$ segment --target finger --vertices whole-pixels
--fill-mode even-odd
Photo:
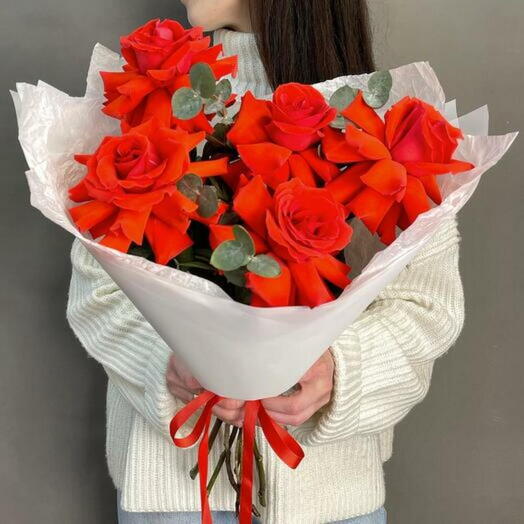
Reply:
[[[176,385],[172,385],[169,389],[171,394],[175,397],[186,403],[186,404],[190,402],[194,399],[194,395],[189,391],[183,388]]]
[[[299,383],[302,384],[314,380],[319,377],[326,376],[332,376],[333,370],[333,362],[330,351],[328,350],[311,366],[301,379]]]
[[[195,394],[202,392],[203,388],[202,387],[196,378],[189,374],[185,375],[181,375],[180,373],[177,373],[180,382],[183,387],[188,390]]]
[[[300,413],[313,403],[318,400],[315,391],[316,388],[310,383],[305,383],[300,390],[288,396],[282,396],[265,399],[261,401],[266,410],[288,415],[296,415]]]
[[[309,406],[301,412],[296,414],[286,414],[278,412],[268,411],[268,415],[276,422],[282,425],[289,426],[300,426],[310,418],[321,408],[323,404],[319,402]]]
[[[173,380],[180,383],[184,387],[192,392],[197,393],[202,391],[202,387],[198,381],[191,373],[187,367],[172,354],[169,359],[167,371],[167,376],[173,376],[174,374]]]
[[[213,406],[213,413],[219,418],[225,422],[231,424],[239,426],[239,422],[243,420],[244,412],[243,408],[234,410],[230,410],[222,408],[217,405]]]
[[[227,410],[240,410],[245,405],[245,401],[239,400],[234,399],[224,398],[216,404],[219,407],[221,407]]]

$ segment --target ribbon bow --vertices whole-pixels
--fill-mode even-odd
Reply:
[[[290,468],[295,469],[300,463],[304,456],[303,450],[293,437],[284,429],[273,421],[259,400],[245,402],[245,411],[243,425],[243,440],[240,494],[239,524],[251,524],[254,450],[255,428],[258,419],[265,436],[274,452]],[[212,518],[207,493],[209,431],[213,406],[223,398],[209,391],[204,391],[189,403],[174,416],[170,424],[170,435],[176,447],[185,448],[190,447],[201,438],[198,450],[198,459],[202,520],[202,524],[212,524]],[[176,434],[192,415],[200,408],[204,408],[202,412],[190,434],[182,438],[177,438]]]

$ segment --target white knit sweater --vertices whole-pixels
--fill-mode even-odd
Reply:
[[[434,360],[447,351],[457,338],[463,324],[463,295],[458,265],[459,253],[459,236],[455,219],[447,222],[397,279],[382,292],[371,306],[334,342],[332,350],[336,365],[334,389],[331,402],[304,425],[292,431],[305,449],[305,458],[297,470],[292,471],[280,462],[258,434],[267,474],[268,506],[263,522],[271,524],[310,524],[332,522],[372,512],[384,503],[385,495],[382,463],[391,456],[393,428],[427,393]],[[181,405],[166,389],[165,372],[170,350],[124,294],[77,239],[71,253],[73,269],[67,314],[70,325],[89,354],[102,364],[108,374],[107,409],[107,458],[110,474],[117,488],[122,490],[122,507],[129,511],[198,511],[200,507],[198,483],[190,480],[188,472],[196,461],[196,448],[179,450],[169,441],[168,422]],[[258,96],[270,92],[252,35],[219,29],[214,38],[224,44],[225,54],[239,54],[240,70],[234,87],[239,94],[250,88]],[[221,476],[211,495],[212,510],[234,510],[234,497],[226,478]],[[216,453],[212,453],[211,460],[216,461]]]

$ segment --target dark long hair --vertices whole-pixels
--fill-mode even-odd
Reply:
[[[258,49],[270,83],[274,89],[280,84],[290,82],[298,82],[311,84],[344,75],[366,73],[374,70],[371,33],[366,0],[250,0],[251,23],[256,36]]]

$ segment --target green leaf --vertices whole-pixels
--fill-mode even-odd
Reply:
[[[379,108],[386,104],[388,100],[392,86],[392,77],[389,71],[379,71],[373,74],[372,74],[368,82],[368,89],[363,94],[364,101],[372,108]]]
[[[206,115],[217,113],[225,108],[223,101],[219,100],[212,98],[214,99],[211,99],[207,102],[206,103],[204,107],[204,111]]]
[[[190,70],[190,81],[192,88],[200,94],[204,98],[210,98],[215,94],[216,82],[212,69],[206,62],[200,62],[193,65]]]
[[[195,202],[196,202],[198,198],[203,187],[203,181],[199,176],[192,173],[188,173],[181,179],[177,183],[177,187],[180,192],[185,196]]]
[[[336,129],[344,129],[348,126],[349,121],[340,114],[330,123],[330,127],[332,127]]]
[[[188,87],[182,87],[175,92],[172,99],[172,105],[174,116],[182,120],[189,120],[197,116],[202,108],[203,102],[202,98],[199,93]]]
[[[152,260],[154,257],[153,252],[150,247],[141,245],[137,245],[133,244],[128,251],[128,254],[141,257]]]
[[[212,136],[218,140],[219,140],[225,143],[227,134],[230,129],[230,126],[223,123],[217,123],[214,128]]]
[[[246,254],[251,257],[255,255],[255,245],[253,240],[251,236],[247,230],[243,227],[239,225],[233,225],[233,232],[236,240],[241,243],[244,247]]]
[[[210,248],[199,247],[194,249],[195,258],[198,258],[206,260],[204,261],[209,261],[210,257],[211,257],[212,251]]]
[[[232,271],[246,265],[249,260],[249,256],[245,252],[243,244],[236,240],[230,240],[222,243],[214,250],[210,260],[211,265],[220,270],[227,271]]]
[[[180,269],[192,269],[190,268],[206,270],[208,271],[213,269],[213,267],[208,264],[204,262],[197,261],[194,261],[190,262],[179,262],[179,265]]]
[[[244,268],[240,268],[232,271],[224,271],[224,275],[227,281],[232,284],[239,287],[245,287],[246,283],[245,272]]]
[[[220,100],[224,102],[228,100],[232,93],[232,86],[231,82],[227,79],[221,79],[216,85],[215,96]]]
[[[347,108],[357,95],[358,91],[348,85],[344,85],[333,93],[330,98],[329,103],[330,106],[335,108],[339,111],[342,111]]]
[[[278,262],[272,257],[268,255],[262,254],[256,256],[251,259],[247,265],[247,269],[252,272],[260,276],[268,278],[275,278],[281,275],[281,268]]]
[[[218,207],[218,198],[216,188],[205,184],[202,188],[197,200],[198,204],[198,214],[204,218],[209,218],[213,216],[217,211]]]
[[[233,211],[230,211],[225,213],[220,217],[219,222],[220,225],[231,225],[236,224],[240,221],[240,217]]]
[[[180,253],[176,258],[177,261],[180,265],[193,261],[193,247],[191,246]]]

